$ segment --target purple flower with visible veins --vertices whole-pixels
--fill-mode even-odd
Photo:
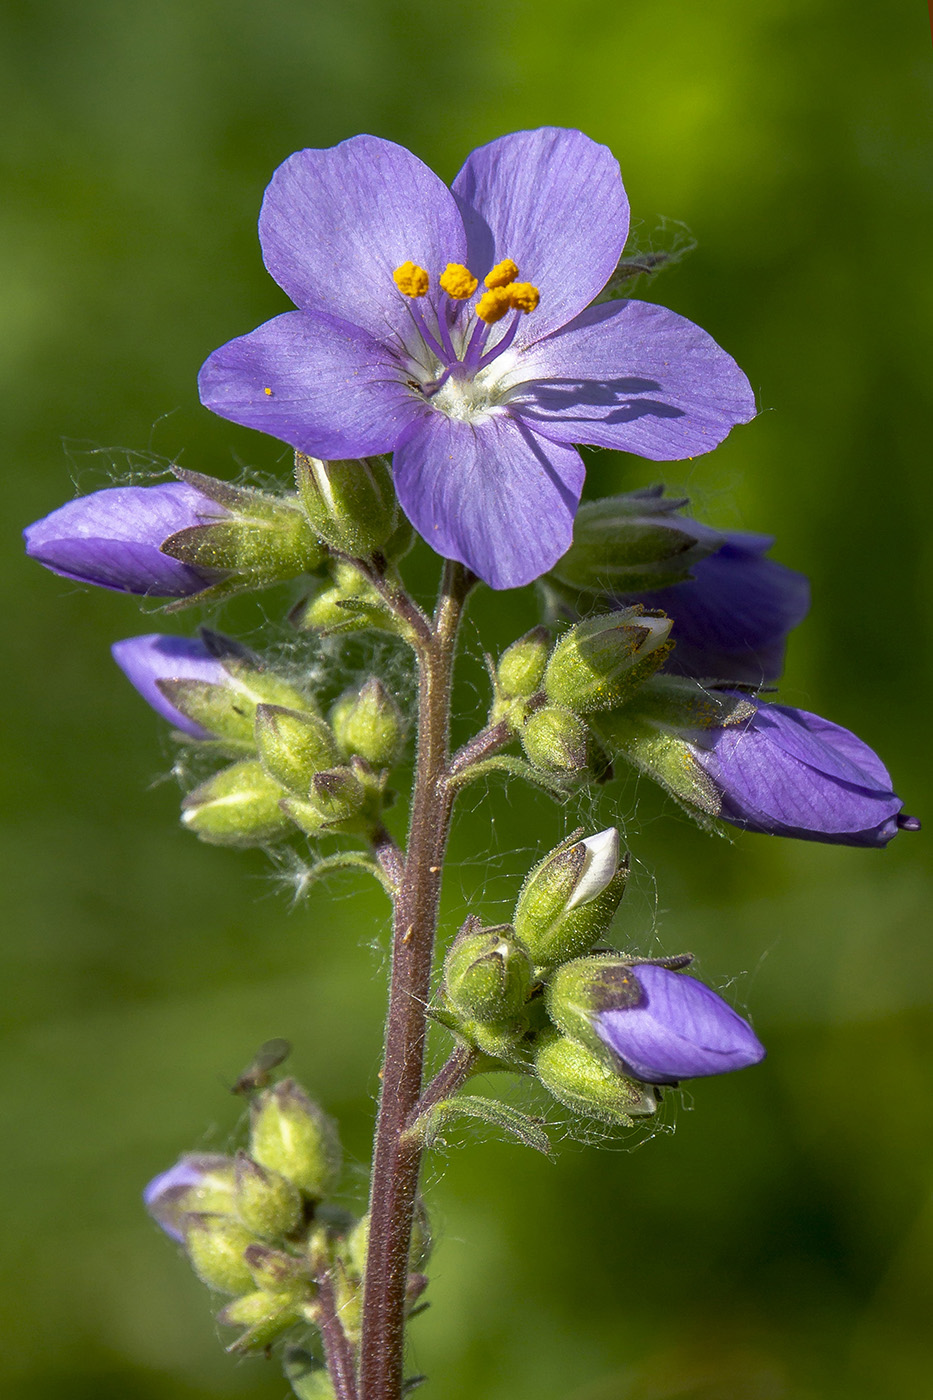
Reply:
[[[573,443],[609,447],[662,461],[707,452],[756,411],[752,391],[740,368],[702,329],[662,307],[627,299],[591,306],[617,267],[628,230],[628,202],[612,152],[575,130],[545,128],[504,136],[472,153],[450,189],[410,152],[393,143],[363,134],[330,149],[297,151],[276,171],[264,199],[258,228],[266,267],[298,307],[215,351],[200,372],[201,401],[222,416],[280,438],[306,454],[331,460],[394,452],[395,483],[401,505],[420,534],[442,556],[462,561],[495,588],[517,587],[545,573],[569,547],[585,469]]]

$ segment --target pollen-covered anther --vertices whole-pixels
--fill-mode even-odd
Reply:
[[[488,324],[494,324],[503,318],[512,308],[511,298],[507,287],[498,287],[487,291],[481,296],[475,307],[477,317]]]
[[[393,279],[400,292],[404,295],[413,298],[422,297],[428,292],[430,278],[427,270],[408,260],[393,271]]]
[[[538,306],[540,298],[539,290],[532,284],[528,282],[512,282],[504,290],[509,294],[511,306],[515,309],[520,310],[526,314],[533,312]]]
[[[439,279],[440,286],[453,300],[465,300],[472,296],[478,285],[478,280],[465,265],[449,263]]]
[[[486,288],[491,290],[505,287],[509,284],[514,282],[520,272],[517,265],[512,259],[506,258],[493,267],[484,280]]]

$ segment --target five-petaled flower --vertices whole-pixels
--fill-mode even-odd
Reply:
[[[739,367],[702,329],[662,307],[629,299],[592,305],[617,266],[628,230],[628,204],[616,160],[608,149],[575,130],[544,128],[507,135],[472,153],[450,189],[410,151],[366,134],[327,150],[299,150],[277,170],[264,197],[259,226],[265,265],[299,309],[285,313],[215,351],[200,372],[201,401],[220,415],[280,438],[312,457],[346,459],[392,451],[398,500],[418,531],[441,556],[461,560],[495,588],[517,587],[543,574],[570,545],[585,470],[574,443],[619,449],[662,461],[704,454],[756,411],[752,391]]]

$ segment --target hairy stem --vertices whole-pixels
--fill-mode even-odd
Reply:
[[[329,1373],[333,1386],[336,1400],[358,1400],[353,1352],[338,1315],[333,1281],[328,1271],[318,1278],[318,1317]]]
[[[391,980],[380,1102],[375,1139],[370,1201],[371,1222],[365,1279],[359,1389],[365,1400],[400,1400],[402,1392],[405,1309],[411,1233],[421,1158],[421,1144],[404,1136],[405,1126],[421,1095],[429,993],[443,867],[454,795],[447,782],[451,685],[457,633],[472,576],[459,564],[447,563],[429,636],[418,639],[419,677],[418,745],[407,849],[395,899]]]

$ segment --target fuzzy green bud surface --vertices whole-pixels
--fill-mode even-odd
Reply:
[[[284,1079],[255,1098],[252,1104],[252,1121],[249,1152],[255,1161],[286,1178],[304,1197],[320,1201],[332,1191],[340,1171],[341,1151],[335,1125],[293,1079]]]
[[[376,770],[391,768],[398,761],[404,737],[404,722],[400,709],[381,681],[375,677],[370,677],[358,692],[348,692],[338,699],[331,714],[331,722],[337,742],[344,757],[349,758],[357,754]]]
[[[182,801],[182,823],[207,843],[240,846],[261,845],[286,835],[293,828],[279,804],[286,792],[266,771],[259,761],[244,759],[225,768],[187,795]]]
[[[218,1322],[225,1326],[245,1327],[247,1329],[228,1350],[235,1353],[263,1351],[301,1319],[301,1313],[297,1302],[282,1295],[258,1290],[239,1297],[222,1309],[217,1318]]]
[[[350,766],[340,766],[315,774],[307,798],[308,803],[327,825],[345,822],[357,815],[365,805],[367,793],[358,775]]]
[[[588,767],[588,733],[586,725],[566,708],[549,705],[534,712],[523,726],[520,737],[522,746],[529,761],[533,766],[545,772],[560,775],[581,773]]]
[[[533,629],[508,647],[500,658],[496,668],[496,679],[499,692],[505,699],[528,699],[541,689],[551,642],[550,632],[546,627],[540,626]]]
[[[335,550],[355,558],[368,558],[386,546],[398,528],[401,515],[390,470],[385,460],[379,457],[326,461],[297,452],[295,457],[298,492],[307,517],[315,533]]]
[[[634,1117],[652,1115],[657,1109],[657,1099],[651,1088],[614,1071],[585,1045],[554,1031],[539,1036],[536,1048],[535,1071],[542,1084],[563,1104],[577,1112],[617,1126],[631,1126]]]
[[[477,928],[475,920],[469,920],[451,946],[444,963],[444,990],[452,1007],[464,1017],[497,1026],[521,1016],[532,985],[533,967],[525,949],[511,937],[512,928]]]
[[[203,1213],[194,1213],[185,1216],[182,1222],[185,1248],[193,1268],[202,1281],[210,1287],[224,1293],[241,1294],[253,1288],[252,1276],[244,1257],[244,1251],[256,1238],[243,1224],[228,1217]]]
[[[513,915],[515,933],[537,966],[545,968],[579,956],[607,933],[623,895],[628,875],[628,862],[620,859],[618,832],[614,827],[585,838],[562,843],[530,872],[523,885]]]
[[[673,622],[665,615],[650,615],[636,605],[605,615],[587,619],[570,628],[558,641],[547,665],[544,687],[549,701],[581,715],[613,708],[624,702],[661,664],[671,649],[668,639]]]
[[[328,769],[338,761],[337,745],[330,726],[319,716],[301,713],[276,705],[260,704],[255,711],[255,741],[261,762],[270,776],[285,788],[305,795],[316,773]]]
[[[300,1195],[295,1186],[281,1174],[261,1165],[242,1151],[237,1153],[235,1161],[236,1209],[242,1223],[255,1234],[270,1239],[280,1238],[295,1229],[302,1216],[302,1203]]]
[[[326,1367],[309,1353],[297,1347],[288,1347],[285,1351],[283,1366],[286,1378],[298,1400],[335,1400],[335,1393]]]
[[[688,502],[676,499],[666,500],[656,488],[585,503],[576,511],[572,546],[551,570],[547,578],[572,590],[619,595],[666,587],[688,578],[693,565],[719,547],[723,536],[675,513]]]

